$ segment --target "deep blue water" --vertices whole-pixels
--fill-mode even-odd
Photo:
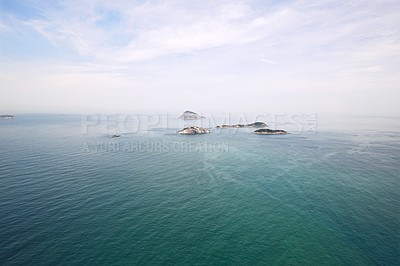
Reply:
[[[147,130],[121,130],[121,138],[110,138],[111,130],[106,131],[97,124],[84,133],[81,115],[21,115],[12,120],[0,120],[0,265],[23,265],[142,264],[249,265],[253,264],[294,265],[399,265],[400,243],[399,215],[400,211],[400,118],[363,118],[319,120],[316,132],[285,135],[255,135],[248,129],[222,129],[206,135],[184,136],[176,134],[179,122],[173,122],[166,126],[154,126]]]

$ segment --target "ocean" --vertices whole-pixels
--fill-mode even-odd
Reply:
[[[7,265],[229,265],[400,265],[400,117],[339,117],[327,118],[316,116],[286,119],[262,120],[275,127],[294,133],[286,135],[255,135],[250,128],[230,129],[213,129],[211,134],[185,136],[175,133],[186,124],[174,116],[167,118],[145,115],[123,116],[22,114],[11,120],[0,120],[0,265]],[[215,119],[209,126],[224,119]],[[110,138],[114,134],[122,135],[117,138]]]

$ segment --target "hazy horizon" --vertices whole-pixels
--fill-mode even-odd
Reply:
[[[0,11],[0,60],[0,114],[35,113],[136,113],[140,112],[181,113],[187,109],[197,112],[302,113],[381,116],[400,116],[398,107],[400,76],[400,22],[398,18],[400,3],[396,1],[336,1],[332,2],[298,1],[143,1],[51,1],[32,0],[28,1],[2,1]]]

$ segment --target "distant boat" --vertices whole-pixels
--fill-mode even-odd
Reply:
[[[111,136],[111,138],[121,137],[119,136],[121,135],[115,135],[117,134]]]

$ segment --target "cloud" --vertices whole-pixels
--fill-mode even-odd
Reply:
[[[26,20],[25,24],[30,26],[45,37],[56,46],[60,43],[68,43],[78,52],[83,55],[90,55],[96,58],[128,62],[133,61],[151,59],[161,55],[185,53],[229,45],[238,45],[254,42],[262,39],[288,25],[296,22],[292,19],[295,14],[289,10],[279,10],[274,13],[261,16],[254,16],[251,6],[243,3],[227,3],[214,6],[208,12],[204,11],[191,18],[187,15],[180,17],[183,11],[189,13],[194,11],[187,7],[179,8],[179,4],[168,7],[157,4],[151,5],[147,3],[134,8],[123,10],[120,5],[111,6],[110,4],[97,6],[94,2],[86,1],[83,5],[72,2],[59,9],[43,11],[43,19]],[[110,22],[110,13],[115,14],[118,18],[113,28],[100,26]],[[161,19],[148,19],[160,14]],[[119,42],[115,39],[124,40]]]
[[[81,91],[94,91],[87,86],[96,86],[106,97],[97,97],[100,106],[115,91],[137,97],[145,104],[146,98],[155,95],[171,100],[171,106],[177,106],[181,95],[195,95],[203,100],[200,90],[212,99],[228,99],[236,104],[258,98],[262,107],[263,101],[269,94],[294,106],[302,94],[316,96],[315,106],[324,107],[328,101],[334,100],[338,101],[346,95],[355,100],[360,92],[384,90],[394,97],[399,83],[400,25],[398,18],[400,4],[396,1],[279,1],[229,1],[225,0],[209,1],[86,1],[76,0],[53,2],[35,0],[35,15],[25,16],[2,13],[0,28],[2,39],[6,42],[9,35],[16,34],[27,43],[36,36],[30,32],[38,33],[59,51],[52,58],[41,51],[39,63],[46,64],[38,74],[42,79],[31,78],[29,90],[42,86],[50,89],[47,82],[67,92],[69,86]],[[2,70],[8,81],[7,86],[12,86],[12,79],[24,79],[12,65],[4,64]],[[34,64],[26,63],[19,68],[26,74],[33,72]],[[3,58],[13,61],[12,49],[3,53]],[[16,80],[14,85],[23,91],[25,86]],[[322,96],[323,92],[332,94],[331,98]],[[313,100],[308,99],[307,103],[312,107]],[[305,105],[298,101],[299,108]],[[122,100],[127,107],[131,104]],[[102,81],[90,83],[93,79]]]
[[[0,19],[0,31],[10,31],[9,28],[9,27],[4,24],[3,23]]]
[[[367,53],[371,52],[371,42],[380,42],[383,38],[394,43],[398,41],[399,32],[392,25],[400,24],[396,21],[397,12],[377,3],[367,4],[342,2],[326,3],[303,1],[295,1],[259,11],[249,4],[241,2],[231,2],[211,5],[207,3],[195,9],[189,4],[182,4],[178,2],[148,2],[131,6],[122,2],[68,1],[62,3],[62,8],[49,8],[43,11],[41,19],[29,20],[25,22],[45,37],[55,46],[68,44],[81,55],[90,56],[95,59],[128,63],[138,61],[151,60],[160,56],[179,54],[188,54],[219,47],[244,45],[262,41],[266,42],[265,49],[276,50],[277,45],[281,47],[278,53],[292,55],[310,52],[324,56],[343,53],[357,55],[364,49]],[[396,47],[389,49],[395,52]]]
[[[262,61],[262,62],[270,64],[276,64],[276,61],[264,58],[260,60]]]

